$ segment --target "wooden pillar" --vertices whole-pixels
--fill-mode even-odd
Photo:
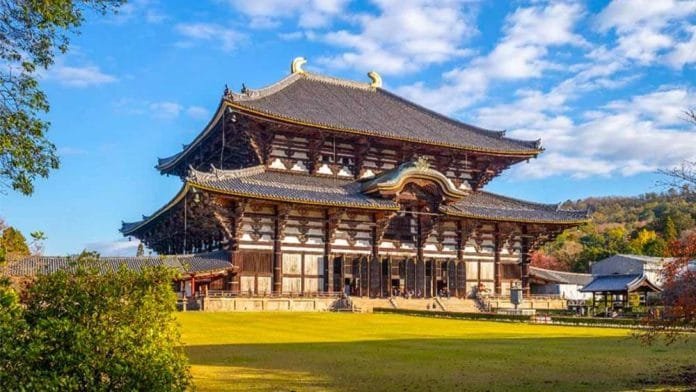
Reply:
[[[239,242],[242,235],[242,223],[244,212],[246,205],[246,201],[236,201],[229,212],[229,219],[231,223],[229,230],[228,247],[230,255],[230,263],[238,268],[236,273],[233,277],[231,284],[231,289],[233,293],[240,293],[241,287],[240,282],[243,269],[243,261],[239,249]]]
[[[281,244],[282,238],[283,222],[281,222],[281,218],[277,205],[274,209],[275,216],[273,250],[273,278],[272,276],[273,283],[272,290],[274,295],[280,295],[282,291],[282,251]]]
[[[392,258],[390,255],[387,259],[387,268],[386,266],[387,272],[386,276],[387,282],[387,283],[386,287],[388,291],[388,293],[387,297],[391,297],[393,292],[392,279]]]
[[[431,263],[432,263],[431,274],[432,283],[431,284],[432,296],[434,297],[438,296],[437,285],[437,278],[438,276],[437,271],[439,263],[439,260],[434,258]]]
[[[191,275],[191,297],[195,297],[195,276],[193,275]]]
[[[529,298],[530,292],[529,265],[531,262],[530,238],[528,235],[526,226],[523,226],[522,230],[521,243],[521,258],[520,262],[521,282],[524,296]]]
[[[500,231],[498,223],[495,227],[493,242],[494,246],[494,291],[496,295],[502,295],[502,275],[501,252],[501,248],[502,240]]]
[[[333,260],[331,260],[331,255],[333,235],[333,229],[331,223],[332,216],[330,211],[326,209],[325,213],[324,238],[324,269],[326,278],[325,279],[325,286],[326,292],[331,293],[333,292],[334,283],[333,278],[334,271],[333,270]]]
[[[372,250],[370,259],[368,259],[368,297],[371,297],[373,295],[372,288],[373,281],[372,280],[372,271],[374,266],[373,263],[379,263],[378,256],[379,258],[379,245],[380,239],[379,239],[377,227],[378,223],[378,218],[376,214],[373,217],[373,225],[371,235]]]

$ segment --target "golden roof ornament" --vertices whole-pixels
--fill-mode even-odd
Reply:
[[[291,73],[294,74],[301,74],[305,72],[302,68],[302,66],[308,61],[303,57],[297,57],[292,61],[291,66]]]
[[[371,80],[370,86],[374,88],[381,88],[382,86],[382,79],[380,75],[375,71],[371,71],[367,73],[368,76]]]
[[[421,171],[425,171],[430,169],[430,165],[426,157],[421,156],[416,160],[415,165],[416,169],[420,170]]]

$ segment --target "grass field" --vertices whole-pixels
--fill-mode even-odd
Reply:
[[[197,388],[202,391],[238,390],[243,391],[279,390],[284,391],[439,391],[462,390],[511,391],[623,391],[658,387],[640,380],[661,380],[666,369],[696,364],[696,341],[669,346],[643,346],[625,330],[451,320],[380,314],[295,313],[214,313],[190,312],[179,314],[183,337]]]

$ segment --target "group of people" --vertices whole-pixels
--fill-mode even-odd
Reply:
[[[424,298],[424,296],[420,289],[414,291],[413,289],[409,290],[403,290],[398,287],[393,288],[391,293],[393,297],[402,297],[406,299],[415,298]],[[450,291],[448,287],[444,287],[439,290],[438,293],[439,296],[449,298],[450,296]]]

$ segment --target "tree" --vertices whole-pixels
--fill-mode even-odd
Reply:
[[[650,327],[646,332],[640,335],[646,342],[650,343],[658,338],[663,337],[667,343],[671,343],[681,336],[688,337],[689,335],[683,333],[685,329],[696,329],[696,265],[692,264],[696,257],[696,233],[693,233],[681,241],[674,243],[671,252],[677,257],[665,265],[662,272],[663,283],[662,300],[664,304],[664,312],[660,314],[654,312],[647,320]]]
[[[669,243],[670,243],[678,238],[678,233],[676,227],[672,218],[668,216],[665,221],[663,232],[664,239]]]
[[[49,110],[48,98],[39,87],[36,73],[48,69],[53,63],[57,52],[64,53],[68,50],[69,42],[68,35],[76,31],[83,21],[85,11],[94,10],[102,14],[117,8],[125,0],[0,0],[0,61],[3,65],[0,69],[0,185],[13,189],[27,195],[32,194],[36,177],[47,177],[50,171],[59,168],[59,161],[55,147],[45,136],[50,124],[41,116]]]
[[[0,249],[2,249],[2,253],[7,260],[15,257],[27,256],[31,254],[25,238],[21,232],[13,227],[10,226],[4,229],[0,238]]]
[[[144,246],[142,242],[140,244],[139,242],[136,253],[136,257],[139,257],[144,256]]]
[[[0,338],[12,343],[0,345],[0,390],[52,390],[71,391],[92,390],[99,391],[116,390],[183,391],[190,385],[190,375],[174,318],[176,298],[170,286],[175,271],[162,267],[148,268],[138,271],[123,267],[117,271],[101,268],[99,260],[86,253],[76,259],[71,271],[63,270],[47,275],[40,275],[26,290],[22,297],[22,306],[17,306],[17,298],[5,285],[0,287]]]

